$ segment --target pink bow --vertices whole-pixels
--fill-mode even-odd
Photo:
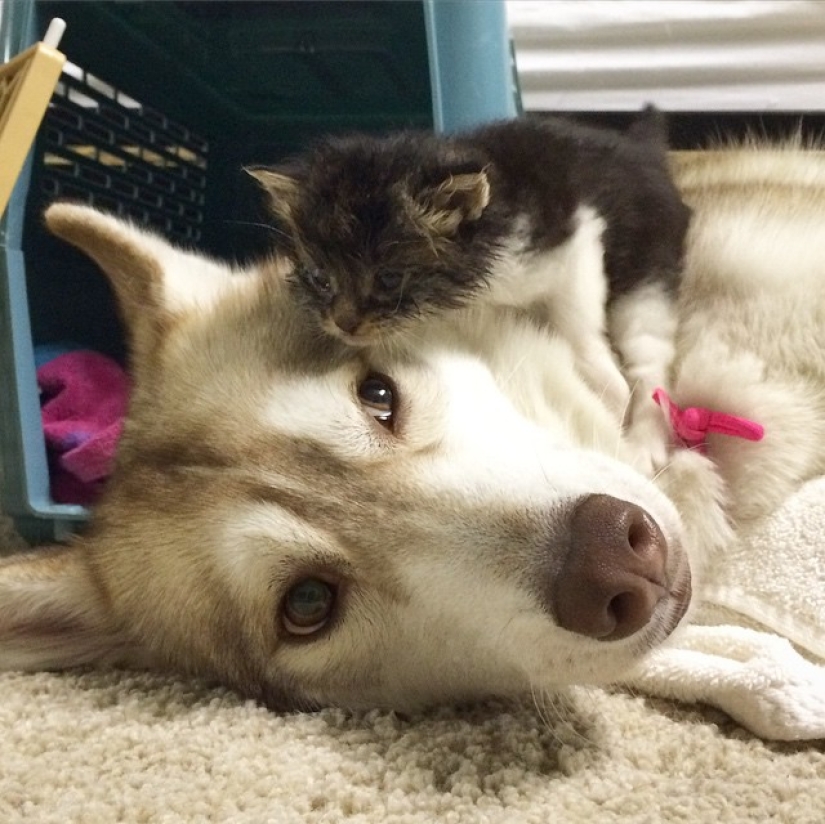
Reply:
[[[674,403],[663,389],[657,388],[653,393],[653,400],[668,414],[673,431],[686,447],[706,450],[706,438],[709,433],[717,433],[759,442],[764,436],[764,427],[754,421],[700,407],[689,407],[682,409]]]

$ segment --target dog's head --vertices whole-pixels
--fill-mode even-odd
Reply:
[[[407,708],[431,702],[520,693],[557,684],[611,681],[667,636],[682,618],[691,594],[682,520],[668,497],[615,458],[619,428],[575,373],[565,343],[509,315],[457,314],[406,350],[348,349],[333,338],[320,338],[289,297],[286,266],[277,260],[237,274],[84,206],[57,205],[46,214],[51,229],[92,256],[111,280],[130,338],[134,392],[113,478],[87,535],[69,548],[44,550],[0,564],[0,667],[39,669],[112,661],[205,675],[276,706],[329,704]]]

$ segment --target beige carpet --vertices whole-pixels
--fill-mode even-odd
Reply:
[[[457,710],[441,710],[411,719],[380,713],[356,716],[341,712],[280,716],[203,685],[123,673],[73,673],[62,675],[0,675],[0,822],[158,822],[405,822],[563,824],[567,822],[699,822],[777,822],[821,824],[825,821],[825,753],[821,744],[791,745],[764,744],[712,709],[704,712],[648,699],[593,690],[576,692],[565,707],[495,704]],[[8,549],[12,540],[7,523],[0,525],[0,547]]]
[[[221,691],[141,676],[96,674],[9,676],[0,677],[0,819],[4,822],[491,822],[777,822],[821,824],[825,819],[825,754],[810,746],[766,745],[749,737],[718,714],[701,715],[643,699],[596,692],[576,697],[571,721],[545,720],[534,709],[492,705],[463,711],[440,711],[410,720],[378,713],[355,717],[335,710],[313,715],[276,716]]]

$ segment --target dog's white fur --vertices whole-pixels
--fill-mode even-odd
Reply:
[[[525,310],[571,345],[578,372],[626,428],[625,456],[641,473],[651,477],[666,464],[669,432],[666,422],[652,400],[653,389],[666,383],[675,354],[676,314],[674,299],[661,282],[654,281],[617,298],[608,309],[608,288],[604,262],[604,219],[590,206],[580,206],[573,218],[575,229],[570,238],[547,252],[527,252],[531,228],[526,224],[514,232],[511,247],[503,250],[485,291],[479,297],[479,302]]]
[[[607,302],[607,278],[604,270],[603,235],[606,225],[604,220],[591,206],[581,206],[573,217],[575,229],[567,240],[550,250],[538,253],[525,251],[530,234],[528,225],[514,233],[513,247],[501,253],[482,299],[502,307],[514,307],[535,313],[572,347],[577,367],[586,381],[600,394],[607,405],[621,418],[625,412],[630,394],[628,383],[619,368],[607,338],[605,306]]]
[[[738,523],[767,514],[802,481],[822,471],[825,428],[825,232],[825,164],[817,154],[754,152],[678,160],[676,172],[695,215],[689,243],[671,394],[681,405],[704,405],[759,420],[769,433],[759,445],[712,436],[709,455],[676,450],[654,484],[629,465],[634,454],[613,411],[577,370],[574,344],[510,308],[485,303],[433,321],[423,334],[374,350],[350,350],[334,339],[320,339],[289,300],[284,265],[276,260],[241,273],[232,271],[82,206],[53,206],[46,217],[52,230],[89,253],[110,277],[128,327],[136,386],[115,475],[89,535],[70,548],[6,560],[0,567],[0,667],[32,669],[111,661],[210,675],[273,705],[336,704],[403,708],[491,694],[516,695],[565,684],[613,682],[665,639],[682,613],[678,595],[689,569],[698,588],[704,563],[723,550]],[[560,628],[537,592],[537,581],[567,552],[569,514],[587,495],[602,493],[639,505],[655,519],[668,543],[667,594],[642,630],[620,641],[598,641]],[[284,595],[295,580],[323,575],[340,585],[342,604],[329,630],[299,641],[285,634],[280,618]],[[397,389],[393,431],[378,426],[358,398],[359,381],[370,372],[389,375]],[[616,317],[622,333],[658,346],[659,330],[637,325],[637,307]],[[657,294],[650,293],[649,317],[657,318]]]

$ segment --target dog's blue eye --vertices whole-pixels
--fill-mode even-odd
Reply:
[[[365,411],[383,425],[391,429],[395,403],[394,391],[389,379],[383,376],[373,374],[364,379],[358,387],[358,395]]]
[[[299,582],[288,591],[283,606],[283,626],[292,635],[309,635],[321,629],[329,620],[335,601],[335,588],[325,581],[314,578],[308,578]]]

